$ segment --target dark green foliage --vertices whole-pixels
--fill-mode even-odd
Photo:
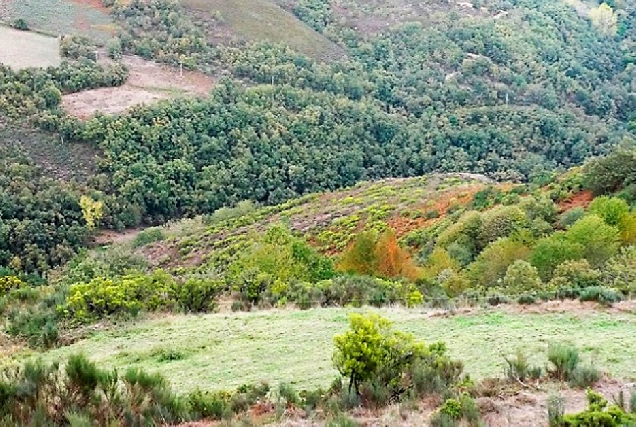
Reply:
[[[588,162],[585,167],[586,186],[592,190],[597,195],[612,193],[620,189],[629,187],[630,185],[635,184],[634,179],[636,176],[636,150],[630,146],[619,148],[606,156],[594,159]]]
[[[22,31],[29,31],[30,29],[28,24],[24,19],[20,18],[18,18],[11,23],[11,27]]]
[[[580,366],[575,369],[569,381],[570,384],[574,387],[583,388],[591,386],[598,382],[601,376],[599,370],[590,364],[589,366]]]
[[[622,295],[618,292],[614,290],[598,286],[582,289],[579,294],[579,299],[582,301],[595,301],[601,304],[606,305],[610,305],[617,302],[621,301],[623,299]]]

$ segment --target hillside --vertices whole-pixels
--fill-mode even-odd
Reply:
[[[589,419],[612,419],[608,427],[636,424],[636,393],[631,362],[636,272],[636,1],[597,3],[575,0],[427,0],[236,0],[31,0],[0,3],[0,188],[0,427],[42,425],[79,427],[177,425],[306,425],[332,427],[383,425],[574,427]]]

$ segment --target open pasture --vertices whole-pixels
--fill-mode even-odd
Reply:
[[[0,25],[0,63],[7,65],[13,68],[19,69],[31,67],[40,67],[57,66],[61,61],[58,40],[55,38],[32,32],[21,31],[6,27]]]
[[[327,308],[304,311],[287,310],[244,313],[224,313],[205,315],[170,315],[98,333],[90,338],[44,354],[46,360],[59,360],[72,353],[83,352],[104,366],[120,368],[139,367],[164,374],[178,392],[187,392],[196,389],[224,389],[262,380],[274,383],[285,380],[300,388],[328,385],[337,374],[332,366],[333,336],[346,330],[348,325],[348,315],[353,309]],[[545,365],[547,344],[556,341],[572,343],[580,348],[584,363],[592,362],[598,367],[620,378],[636,378],[636,367],[633,363],[636,346],[632,331],[636,330],[636,313],[627,311],[598,311],[574,302],[575,307],[566,307],[557,311],[520,312],[510,309],[481,310],[457,315],[438,315],[419,309],[388,308],[376,311],[394,322],[396,328],[414,333],[418,339],[428,342],[445,341],[452,356],[465,361],[465,371],[475,378],[503,376],[504,358],[521,349],[531,356],[531,363]]]

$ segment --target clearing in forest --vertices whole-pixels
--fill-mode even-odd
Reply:
[[[9,22],[18,19],[23,19],[31,28],[54,35],[65,34],[77,34],[89,37],[102,43],[115,35],[115,27],[106,8],[101,4],[101,0],[0,0],[6,2],[3,14],[0,18]]]
[[[46,360],[60,360],[72,353],[82,352],[105,367],[138,367],[163,374],[179,393],[197,389],[226,389],[263,380],[272,383],[289,382],[299,389],[328,385],[337,374],[332,365],[333,336],[346,330],[348,326],[348,314],[356,308],[320,308],[305,311],[279,310],[198,315],[169,315],[98,333],[67,347],[53,350],[43,355]],[[591,363],[620,379],[636,378],[636,366],[632,363],[636,348],[633,333],[636,328],[636,314],[629,302],[604,311],[583,303],[557,303],[551,303],[536,312],[524,312],[514,306],[497,309],[478,309],[455,315],[418,309],[390,308],[372,310],[394,321],[396,329],[414,333],[417,338],[426,342],[445,341],[452,357],[465,361],[465,371],[475,378],[502,376],[506,358],[520,349],[530,356],[530,362],[543,366],[547,363],[546,355],[549,342],[568,342],[580,348],[583,363]]]
[[[21,31],[3,26],[0,26],[0,63],[4,64],[16,69],[21,69],[31,67],[39,67],[58,66],[61,61],[58,39],[33,32]]]
[[[284,44],[299,52],[317,59],[328,60],[344,56],[344,50],[298,19],[291,13],[269,0],[234,0],[230,2],[226,0],[182,0],[182,4],[193,16],[199,24],[214,22],[213,30],[208,32],[211,37],[220,42],[226,42],[233,39],[255,41],[265,41]]]
[[[178,69],[169,66],[156,63],[134,56],[125,56],[122,62],[130,68],[130,74],[126,83],[119,87],[93,89],[63,96],[63,108],[72,115],[81,118],[89,118],[99,112],[106,114],[115,114],[123,112],[136,105],[147,104],[160,100],[185,95],[197,95],[206,96],[212,88],[214,82],[213,78],[198,72],[184,70],[182,76]]]

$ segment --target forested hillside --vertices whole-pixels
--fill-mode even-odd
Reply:
[[[91,40],[79,38],[65,40],[63,65],[44,74],[39,71],[4,72],[0,109],[58,135],[62,141],[92,147],[101,155],[94,175],[77,195],[83,194],[102,207],[96,226],[119,229],[204,213],[248,199],[272,205],[306,193],[345,187],[362,180],[415,176],[431,172],[475,172],[500,180],[525,181],[581,163],[588,157],[608,152],[616,143],[633,141],[636,67],[634,63],[633,1],[601,6],[584,3],[487,1],[473,4],[434,2],[426,7],[399,2],[332,2],[317,0],[278,3],[315,31],[337,43],[346,55],[323,62],[301,55],[287,47],[248,39],[208,37],[211,31],[235,25],[220,12],[203,16],[194,12],[189,3],[180,4],[164,0],[107,3],[119,34],[104,46],[115,63],[97,63]],[[69,118],[59,106],[59,95],[92,87],[120,85],[126,79],[126,70],[116,62],[126,53],[225,77],[207,98],[167,100],[151,106],[140,106],[120,116],[101,115],[86,121]],[[28,80],[41,82],[29,89]]]

